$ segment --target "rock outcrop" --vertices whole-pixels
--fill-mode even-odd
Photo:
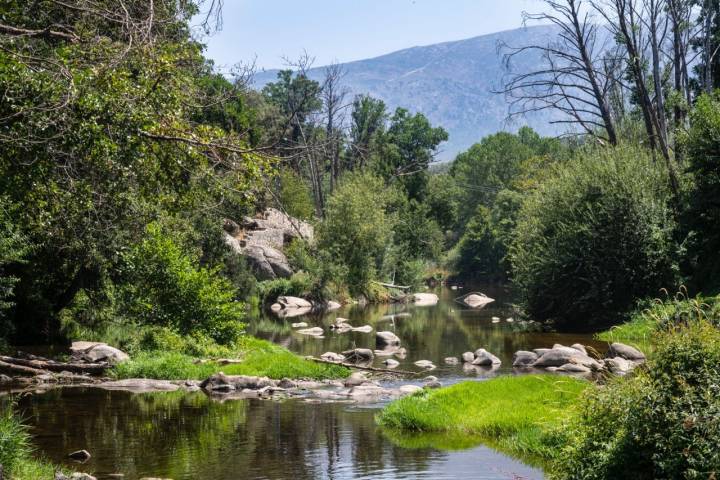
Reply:
[[[313,227],[308,223],[289,216],[273,208],[269,208],[254,218],[245,217],[239,224],[229,219],[224,222],[225,242],[237,253],[247,258],[251,267],[259,279],[264,280],[290,277],[293,272],[282,249],[294,239],[300,238],[312,242],[314,235]]]

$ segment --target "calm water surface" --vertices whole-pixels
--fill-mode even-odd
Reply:
[[[344,403],[313,403],[298,399],[282,401],[252,400],[217,401],[198,393],[133,394],[92,389],[68,388],[21,398],[18,407],[30,425],[41,454],[58,463],[64,463],[74,470],[92,472],[99,478],[116,478],[111,474],[122,473],[129,480],[145,477],[228,480],[233,479],[542,479],[542,472],[481,445],[454,452],[424,447],[423,439],[390,439],[374,425],[374,416],[382,405],[356,405]],[[311,326],[328,326],[338,315],[349,319],[354,326],[371,325],[376,330],[395,331],[409,352],[399,368],[414,370],[413,362],[422,359],[432,360],[439,368],[431,372],[446,384],[465,379],[481,379],[500,374],[514,374],[509,362],[515,350],[550,346],[554,343],[593,343],[588,336],[518,332],[518,324],[504,321],[511,313],[508,293],[500,289],[487,287],[482,290],[499,301],[479,311],[466,309],[453,300],[467,291],[440,290],[441,302],[434,307],[372,306],[364,309],[349,307],[328,315],[285,319],[262,317],[251,323],[251,333],[275,341],[300,354],[318,356],[327,351],[338,352],[355,346],[374,348],[375,333],[327,333],[323,339],[298,335],[289,325],[303,320]],[[493,371],[444,365],[443,358],[483,347],[502,358],[504,366]],[[67,461],[66,454],[85,447],[93,456],[88,463],[80,465]],[[501,323],[492,323],[493,315],[503,319]],[[405,312],[411,316],[386,317]]]

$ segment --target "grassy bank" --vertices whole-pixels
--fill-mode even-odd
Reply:
[[[471,436],[510,454],[538,460],[549,459],[559,446],[565,443],[562,427],[574,412],[577,398],[590,384],[584,381],[571,378],[546,375],[529,375],[516,377],[502,377],[481,382],[465,382],[446,388],[425,392],[393,402],[377,416],[378,423],[390,432],[409,432],[429,434],[445,434],[445,439]]]
[[[289,378],[326,379],[348,377],[349,369],[340,366],[321,364],[303,359],[283,348],[269,342],[251,337],[244,337],[234,350],[226,352],[228,358],[242,359],[242,363],[225,365],[221,365],[215,362],[198,363],[196,357],[177,351],[150,350],[138,352],[130,361],[119,364],[112,372],[118,378],[145,378],[179,380],[186,379],[200,380],[221,371],[229,375],[242,375],[265,376],[275,379]]]
[[[41,461],[33,457],[33,449],[27,429],[14,414],[11,403],[0,405],[0,463],[3,467],[5,477],[14,480],[36,480],[53,478],[56,467],[49,463]]]

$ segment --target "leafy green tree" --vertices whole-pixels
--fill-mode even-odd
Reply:
[[[716,96],[701,96],[690,116],[690,127],[684,142],[684,149],[687,153],[690,171],[693,181],[689,207],[683,216],[683,226],[688,231],[689,257],[695,284],[699,290],[708,292],[720,289],[720,213],[720,99]]]
[[[379,147],[378,142],[384,133],[387,119],[386,105],[383,101],[366,95],[359,95],[354,99],[351,115],[351,126],[349,154],[351,168],[363,168],[370,163],[370,159],[376,154]]]
[[[458,228],[459,215],[460,209],[460,199],[463,191],[452,176],[446,173],[439,174],[431,174],[428,180],[427,191],[424,203],[429,207],[429,214],[441,228],[445,232]]]
[[[280,70],[277,75],[277,81],[268,84],[262,89],[263,94],[270,103],[278,108],[282,117],[290,126],[290,140],[293,146],[299,144],[301,141],[308,116],[322,108],[322,100],[320,99],[321,87],[318,82],[310,79],[302,73],[297,73],[292,70]]]
[[[12,325],[6,320],[6,311],[13,306],[13,289],[18,280],[11,272],[12,265],[20,263],[28,252],[28,247],[24,237],[19,233],[19,229],[12,224],[9,217],[9,213],[10,205],[0,196],[0,342],[12,329]]]
[[[555,168],[554,175],[538,187],[525,201],[519,214],[510,255],[515,283],[522,293],[529,313],[539,321],[554,320],[559,327],[586,330],[621,321],[639,298],[656,294],[660,288],[672,288],[676,281],[676,255],[678,247],[673,240],[675,224],[668,206],[670,196],[664,171],[650,159],[647,151],[628,149],[590,150],[571,162]]]
[[[285,210],[292,216],[306,220],[312,218],[315,212],[315,208],[311,192],[307,185],[302,178],[289,169],[284,169],[280,171],[278,178],[280,190],[279,191],[279,200]]]
[[[448,133],[441,127],[433,127],[425,116],[420,113],[412,114],[406,109],[398,108],[392,116],[386,132],[381,139],[382,143],[379,156],[375,162],[375,169],[377,173],[387,180],[396,179],[402,184],[410,198],[421,202],[424,198],[428,178],[428,167],[439,144],[448,139]]]
[[[342,179],[339,186],[333,193],[328,200],[325,218],[318,228],[319,248],[326,253],[326,258],[346,268],[346,283],[350,288],[352,294],[363,294],[368,292],[370,284],[382,267],[385,253],[392,240],[393,222],[386,212],[387,192],[383,180],[367,172],[354,172],[346,174]]]

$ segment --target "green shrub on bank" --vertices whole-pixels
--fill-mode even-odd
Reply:
[[[618,378],[606,385],[592,390],[583,402],[584,408],[576,427],[568,436],[574,441],[557,464],[558,478],[592,480],[608,479],[649,480],[658,478],[687,479],[703,479],[716,478],[720,472],[720,451],[717,446],[720,435],[720,330],[705,318],[684,320],[658,336],[654,352],[645,369],[640,370],[632,378]]]
[[[379,424],[387,429],[404,432],[457,434],[477,437],[478,441],[488,441],[502,450],[512,454],[538,459],[549,459],[567,441],[561,428],[573,412],[573,407],[578,397],[591,384],[574,378],[546,375],[527,375],[515,377],[502,377],[480,382],[465,382],[438,390],[426,391],[391,403],[377,417]]]
[[[160,227],[153,224],[148,227],[146,238],[126,256],[124,269],[125,283],[122,289],[122,312],[126,318],[131,318],[142,324],[168,326],[183,334],[198,332],[208,336],[221,345],[236,341],[243,332],[244,305],[236,300],[236,291],[229,281],[218,274],[218,270],[198,267],[196,259],[185,254],[166,232],[161,231]]]
[[[572,161],[557,167],[556,174],[540,185],[526,200],[520,212],[510,255],[515,282],[523,295],[528,312],[538,321],[554,320],[559,327],[586,330],[616,322],[635,305],[636,299],[656,295],[659,289],[676,283],[676,245],[671,238],[675,225],[668,207],[669,193],[665,171],[641,149],[617,148],[589,151]]]

